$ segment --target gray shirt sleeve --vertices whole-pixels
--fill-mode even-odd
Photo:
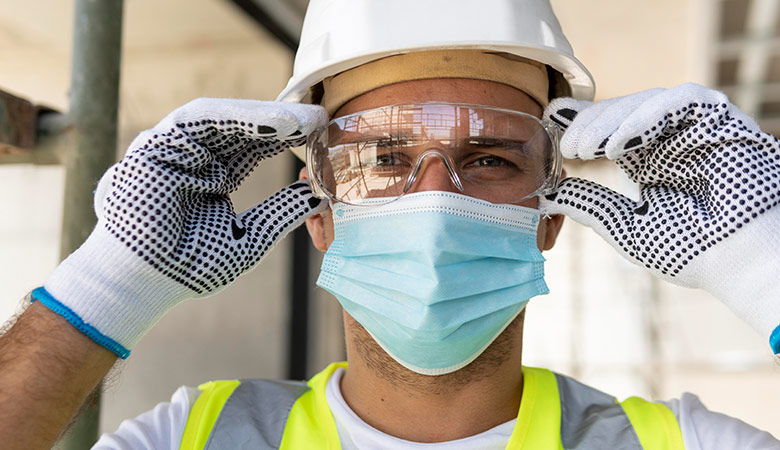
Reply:
[[[743,450],[780,450],[780,441],[776,440],[770,433],[758,429],[738,419],[716,412],[708,410],[696,395],[685,393],[678,399],[674,399],[663,403],[673,411],[680,425],[683,439],[686,450],[738,449]]]

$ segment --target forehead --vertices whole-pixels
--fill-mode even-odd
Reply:
[[[335,113],[334,118],[365,110],[391,105],[435,101],[477,104],[505,108],[528,113],[540,117],[542,110],[538,103],[525,93],[513,87],[501,83],[483,80],[452,78],[446,79],[432,79],[405,81],[378,88],[361,95],[349,101]]]

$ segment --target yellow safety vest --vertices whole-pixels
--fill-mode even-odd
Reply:
[[[333,363],[306,383],[260,380],[238,381],[213,381],[200,386],[201,394],[192,408],[181,441],[181,449],[215,450],[241,448],[291,450],[341,449],[338,433],[326,399],[325,391],[328,379],[338,367],[346,367],[346,363]],[[618,403],[614,398],[562,375],[543,369],[523,367],[523,394],[516,424],[506,449],[630,449],[676,450],[684,448],[680,428],[672,411],[663,404],[650,402],[634,397]]]

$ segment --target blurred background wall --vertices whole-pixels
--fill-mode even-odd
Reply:
[[[706,293],[669,286],[623,260],[591,231],[568,220],[556,247],[546,255],[550,295],[535,299],[528,307],[524,347],[526,364],[558,370],[622,398],[635,394],[663,400],[688,391],[697,393],[706,405],[780,436],[774,405],[780,403],[780,371],[764,341]],[[739,106],[757,117],[766,131],[780,132],[780,16],[776,0],[555,0],[551,1],[578,58],[593,72],[599,100],[656,87],[670,87],[689,80],[725,90]],[[125,6],[117,159],[139,131],[151,127],[170,111],[192,99],[205,96],[273,100],[291,73],[293,54],[287,46],[238,6],[253,0],[131,0]],[[114,431],[122,419],[134,416],[169,398],[177,386],[222,378],[288,376],[290,283],[313,283],[320,258],[312,248],[311,273],[289,273],[291,250],[288,238],[260,266],[212,299],[186,302],[169,313],[134,350],[117,379],[110,382],[103,399],[101,431]],[[58,262],[60,217],[68,202],[62,196],[63,171],[59,166],[0,165],[0,320],[11,316],[26,293],[40,285]],[[73,0],[0,0],[0,89],[65,112],[68,107]],[[306,375],[314,374],[330,361],[344,358],[340,308],[335,300],[321,290],[314,291],[310,310]],[[235,197],[237,209],[249,207],[294,179],[294,159],[288,153],[261,164]],[[567,165],[570,175],[593,179],[630,195],[637,190],[609,161]],[[290,0],[285,11],[294,18],[307,1]]]

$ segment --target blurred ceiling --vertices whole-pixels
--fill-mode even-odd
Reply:
[[[763,130],[780,137],[780,3],[776,0],[719,0],[720,10],[717,15],[716,41],[713,47],[712,79],[716,88],[724,91],[741,110],[757,118]]]

